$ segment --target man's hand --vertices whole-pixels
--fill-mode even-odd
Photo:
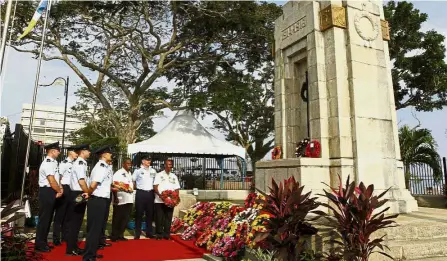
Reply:
[[[62,193],[56,193],[56,198],[58,198],[62,197]]]
[[[63,187],[60,187],[60,193],[63,194],[64,190],[63,192]]]
[[[113,203],[114,205],[118,205],[119,201],[118,198],[114,197]]]
[[[119,188],[113,187],[110,189],[114,192],[118,192],[120,190],[118,189]]]
[[[89,194],[87,193],[82,193],[82,197],[85,197],[83,198],[88,199],[89,198]]]

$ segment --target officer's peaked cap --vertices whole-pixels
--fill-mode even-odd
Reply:
[[[56,143],[49,144],[45,146],[44,147],[45,150],[55,149],[60,150],[59,142],[54,142]]]
[[[101,147],[94,151],[95,154],[100,155],[106,153],[112,153],[112,146],[108,145],[104,145],[106,146]]]
[[[89,150],[90,150],[90,148],[89,144],[82,144],[80,145],[72,146],[72,148],[74,151]]]

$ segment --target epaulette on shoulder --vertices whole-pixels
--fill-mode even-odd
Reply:
[[[46,162],[51,162],[51,159],[47,159]]]
[[[100,165],[101,167],[105,167],[107,166],[103,163],[101,163]]]
[[[79,161],[79,165],[84,165],[83,161]]]
[[[63,163],[67,163],[68,161],[67,160],[63,160]]]

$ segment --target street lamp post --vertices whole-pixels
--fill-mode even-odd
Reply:
[[[65,89],[65,94],[64,92],[65,98],[64,117],[63,121],[63,125],[62,142],[62,148],[64,148],[65,136],[66,120],[67,110],[68,96],[68,92],[69,78],[67,75],[67,78],[59,77],[55,79],[52,83],[48,84],[45,85],[41,84],[38,86],[44,87],[53,85],[53,84],[57,82],[55,81],[62,80],[64,81]]]

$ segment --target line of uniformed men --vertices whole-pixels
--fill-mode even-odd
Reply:
[[[106,242],[105,229],[109,214],[109,210],[113,192],[114,198],[114,208],[111,237],[112,241],[125,240],[124,235],[125,228],[130,216],[133,200],[133,195],[129,193],[112,189],[112,181],[122,182],[136,188],[135,199],[136,218],[135,239],[139,239],[141,234],[141,226],[143,213],[146,217],[146,238],[169,239],[173,210],[165,205],[159,196],[164,190],[176,190],[181,189],[176,175],[171,172],[172,166],[172,161],[165,161],[165,170],[157,174],[155,170],[150,167],[151,161],[148,157],[143,157],[141,168],[136,170],[132,176],[130,175],[131,161],[127,158],[123,163],[123,168],[117,171],[114,176],[111,164],[112,160],[112,152],[109,146],[102,147],[94,152],[99,156],[99,160],[93,169],[90,176],[87,175],[87,160],[90,156],[90,149],[88,145],[81,145],[68,148],[68,156],[59,166],[56,160],[60,152],[59,142],[45,146],[47,154],[39,169],[39,222],[36,233],[36,251],[49,252],[51,248],[47,239],[52,219],[54,213],[53,234],[53,245],[60,245],[62,240],[67,242],[66,254],[74,256],[83,255],[83,261],[92,261],[103,256],[96,251],[112,244]],[[85,249],[79,249],[77,239],[87,207],[87,235]],[[152,225],[155,209],[156,215],[156,234],[154,235]]]

